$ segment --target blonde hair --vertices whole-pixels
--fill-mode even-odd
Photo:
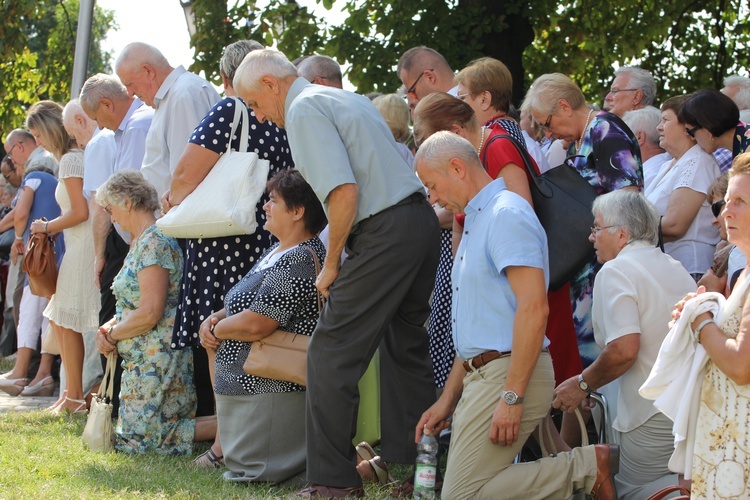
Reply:
[[[560,99],[566,100],[574,110],[576,110],[586,105],[585,97],[579,87],[568,77],[560,73],[553,73],[540,76],[534,81],[525,98],[524,107],[528,101],[528,108],[533,110],[541,114],[549,115],[557,113],[558,103]]]
[[[68,133],[65,129],[63,123],[63,107],[58,103],[48,100],[44,100],[36,103],[30,107],[27,113],[25,124],[26,128],[36,130],[41,137],[45,148],[59,160],[63,155],[72,149],[75,145],[74,139]]]
[[[408,138],[410,134],[409,124],[410,116],[410,110],[403,98],[396,94],[385,94],[377,97],[372,101],[383,116],[397,142],[405,142]]]
[[[458,73],[456,81],[466,86],[472,96],[485,91],[489,91],[491,98],[491,105],[497,110],[507,113],[510,109],[512,98],[512,91],[513,83],[512,76],[506,65],[496,59],[488,57],[483,57],[473,61]]]
[[[729,179],[733,178],[734,176],[743,174],[750,175],[750,152],[746,152],[738,155],[734,158],[732,165],[728,172]]]

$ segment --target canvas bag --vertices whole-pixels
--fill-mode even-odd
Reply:
[[[239,151],[231,151],[231,139],[226,151],[219,159],[201,183],[179,205],[175,206],[155,223],[164,235],[178,238],[215,238],[234,235],[254,233],[257,227],[256,216],[256,206],[264,192],[270,168],[269,160],[260,159],[256,152],[246,152],[248,147],[249,114],[246,106],[238,98],[233,98],[235,111],[230,137],[236,134],[239,121],[242,117]]]

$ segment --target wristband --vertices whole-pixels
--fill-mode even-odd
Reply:
[[[48,233],[48,228],[47,230],[48,222],[49,221],[45,221],[43,227],[43,232]]]
[[[21,236],[17,235],[15,235],[15,240],[23,241],[22,240],[24,239],[22,235]]]
[[[709,324],[712,323],[716,324],[713,318],[710,318],[705,320],[698,325],[698,327],[693,330],[693,338],[696,342],[700,343],[700,334],[703,328]]]
[[[113,346],[117,344],[117,340],[113,339],[112,334],[116,326],[117,325],[114,325],[110,327],[106,333],[105,337],[108,343],[109,342]]]

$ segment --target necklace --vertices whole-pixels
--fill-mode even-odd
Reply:
[[[485,138],[485,136],[486,128],[482,127],[482,132],[480,142],[477,151],[478,154],[481,154],[482,149]]]
[[[587,116],[586,122],[580,137],[576,143],[576,153],[577,155],[580,151],[583,139],[586,133],[588,126],[590,122],[591,116],[594,110],[592,109],[591,108]]]
[[[147,221],[142,227],[140,232],[139,232],[138,236],[133,239],[135,240],[139,240],[147,228],[151,226],[156,222],[154,221]]]

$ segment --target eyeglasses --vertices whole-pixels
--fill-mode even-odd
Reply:
[[[409,98],[410,97],[415,100],[419,100],[418,96],[416,95],[415,90],[416,86],[420,80],[424,75],[426,71],[434,71],[434,69],[423,70],[422,72],[413,84],[407,89],[406,94]]]
[[[601,227],[593,226],[589,229],[591,229],[591,235],[595,237],[596,237],[599,232],[604,229],[608,229],[613,227],[617,227],[614,225],[609,225],[611,226],[607,226]]]
[[[687,128],[687,126],[686,129],[687,134],[691,136],[691,138],[695,138],[695,133],[702,128],[701,126],[697,126],[692,128]]]
[[[549,129],[551,125],[551,121],[553,116],[551,113],[547,118],[544,124],[539,124],[537,123],[542,130],[544,131],[549,130]]]
[[[107,205],[108,206],[104,207],[104,211],[111,216],[112,215],[111,204],[107,204]]]
[[[16,144],[15,142],[9,151],[8,150],[7,156],[10,157],[14,149],[18,144],[18,142],[16,142]]]
[[[620,92],[627,91],[635,91],[640,89],[622,89],[612,88],[614,89],[610,89],[608,93],[614,95],[615,95]]]
[[[466,100],[464,99],[472,94],[470,93],[466,93],[462,94],[457,94],[457,98],[463,101]]]
[[[6,166],[9,168],[10,172],[8,175],[2,174],[5,180],[9,180],[10,177],[15,173],[16,173],[16,170],[14,166],[10,165],[10,162],[6,162]]]
[[[725,204],[725,200],[722,199],[713,203],[711,206],[711,210],[714,216],[715,217],[719,217],[720,214]]]

